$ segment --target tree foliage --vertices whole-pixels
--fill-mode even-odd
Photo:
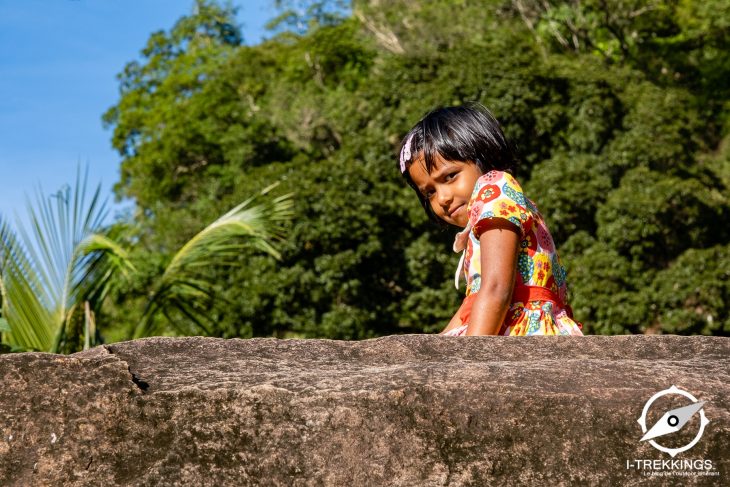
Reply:
[[[355,0],[347,11],[340,2],[279,2],[283,9],[274,38],[254,46],[242,45],[231,8],[203,0],[168,32],[153,33],[140,61],[130,63],[120,75],[120,100],[104,115],[122,159],[122,178],[117,187],[118,196],[134,198],[137,208],[137,260],[145,275],[117,293],[109,311],[121,327],[130,318],[122,310],[153,288],[151,277],[199,227],[255,189],[280,180],[282,191],[295,193],[294,221],[287,229],[278,264],[245,251],[237,257],[244,264],[231,271],[208,270],[221,305],[208,309],[212,336],[286,336],[362,338],[402,332],[432,332],[443,328],[462,298],[451,283],[458,257],[449,250],[454,231],[432,227],[395,168],[395,152],[401,137],[420,116],[435,106],[477,100],[492,109],[520,150],[523,160],[517,176],[547,219],[568,269],[574,310],[589,332],[606,334],[652,332],[728,334],[726,278],[730,212],[729,30],[728,2],[602,0],[588,1],[496,0],[474,1]]]

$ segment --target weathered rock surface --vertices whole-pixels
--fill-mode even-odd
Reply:
[[[730,338],[662,336],[581,337],[448,337],[437,335],[401,335],[362,341],[181,338],[153,338],[109,345],[70,356],[33,353],[0,356],[0,484],[5,485],[400,485],[406,486],[477,485],[730,485]],[[708,423],[698,444],[675,458],[712,461],[712,476],[650,477],[633,463],[636,459],[671,460],[670,456],[641,441],[642,430],[637,421],[649,397],[674,385],[695,395],[704,405]],[[680,431],[655,440],[674,448],[690,441],[699,432],[700,415],[696,414]],[[669,409],[692,402],[677,394],[662,396],[650,407],[649,428]]]

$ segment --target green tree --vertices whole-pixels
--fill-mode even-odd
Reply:
[[[105,124],[114,126],[113,145],[125,158],[121,168],[121,179],[116,189],[123,196],[134,195],[145,211],[152,211],[155,195],[162,193],[168,198],[183,201],[187,198],[182,189],[186,183],[194,182],[200,171],[220,162],[222,155],[218,142],[220,133],[199,114],[215,109],[220,100],[205,98],[206,103],[195,103],[202,98],[193,96],[202,90],[207,79],[213,75],[218,66],[223,65],[242,40],[238,27],[232,22],[234,11],[203,0],[196,0],[193,16],[181,18],[169,34],[161,31],[152,34],[142,53],[147,62],[142,64],[135,61],[128,63],[119,77],[122,96],[120,103],[106,112],[103,117]],[[149,187],[139,183],[149,178],[156,181],[156,194],[150,194]],[[151,137],[149,132],[162,130],[164,138]]]
[[[678,326],[675,320],[691,307],[716,310],[719,297],[706,292],[675,301],[656,278],[681,276],[680,267],[691,266],[709,283],[719,277],[698,264],[714,248],[728,245],[728,232],[719,223],[728,218],[728,92],[721,80],[727,79],[727,24],[697,2],[569,1],[430,2],[358,0],[337,11],[340,2],[280,2],[298,12],[278,19],[278,34],[257,46],[238,45],[213,34],[204,50],[179,35],[181,24],[196,32],[211,22],[197,11],[177,23],[170,32],[154,34],[160,49],[143,51],[143,60],[121,74],[121,99],[106,115],[122,158],[123,178],[117,188],[118,196],[134,198],[139,215],[133,260],[143,275],[110,299],[109,315],[130,326],[138,319],[122,311],[154,290],[154,278],[196,229],[269,181],[280,180],[284,191],[296,191],[293,222],[285,231],[280,263],[243,251],[233,271],[206,270],[208,279],[217,283],[216,297],[230,306],[210,308],[210,334],[217,336],[286,336],[364,338],[400,332],[432,332],[443,327],[463,296],[451,285],[458,257],[450,251],[454,230],[430,226],[410,189],[401,180],[394,163],[401,136],[433,106],[476,100],[491,108],[519,149],[523,160],[516,176],[547,219],[568,271],[575,313],[591,332],[608,334],[652,332],[727,333],[721,326]],[[209,2],[204,4],[227,25],[235,25],[231,11]],[[182,80],[187,72],[199,73],[191,90]]]

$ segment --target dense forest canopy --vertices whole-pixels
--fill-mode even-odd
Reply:
[[[279,262],[254,252],[241,254],[236,271],[211,268],[219,284],[210,314],[217,327],[206,332],[221,337],[279,336],[357,339],[397,333],[437,332],[445,326],[464,294],[453,287],[453,273],[459,257],[450,250],[456,228],[443,230],[428,222],[413,192],[401,180],[395,161],[399,140],[417,119],[436,106],[478,101],[491,108],[517,146],[523,159],[516,176],[547,218],[567,270],[574,312],[589,334],[641,333],[730,334],[730,71],[730,2],[723,0],[584,0],[580,1],[496,0],[355,0],[351,2],[279,2],[278,35],[256,46],[244,45],[231,6],[203,0],[168,31],[152,33],[139,61],[130,62],[119,75],[121,97],[103,117],[122,160],[117,196],[135,199],[135,216],[116,225],[129,231],[128,244],[141,274],[113,294],[101,330],[108,341],[126,337],[136,313],[168,255],[217,216],[266,185],[279,181],[281,193],[295,192],[295,216],[287,228]],[[182,318],[178,330],[201,333]]]

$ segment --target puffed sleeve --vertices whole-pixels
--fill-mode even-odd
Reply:
[[[531,204],[524,195],[520,184],[508,173],[501,171],[491,171],[478,178],[470,200],[468,211],[469,220],[474,234],[477,240],[483,232],[495,224],[495,219],[501,219],[509,221],[517,227],[522,239],[532,226],[533,218],[530,208]]]

